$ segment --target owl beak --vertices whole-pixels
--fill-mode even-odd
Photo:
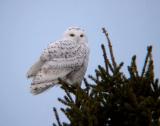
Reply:
[[[77,42],[79,42],[80,38],[78,36],[77,38]]]

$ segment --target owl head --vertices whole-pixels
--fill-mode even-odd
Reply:
[[[84,30],[80,29],[82,28],[76,27],[70,27],[65,31],[64,36],[65,39],[69,39],[73,41],[75,41],[79,43],[82,43],[87,42],[87,38],[85,33]]]

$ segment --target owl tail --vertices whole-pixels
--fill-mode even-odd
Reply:
[[[30,86],[31,90],[31,92],[33,95],[37,95],[49,89],[55,85],[56,84],[54,84],[51,82],[46,82],[42,83],[36,84],[31,84],[31,88]]]

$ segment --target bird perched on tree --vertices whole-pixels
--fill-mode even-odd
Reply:
[[[59,78],[69,83],[70,84],[81,84],[82,81],[87,68],[89,56],[89,51],[87,38],[85,32],[81,29],[77,27],[69,27],[65,32],[62,38],[61,39],[49,44],[47,48],[45,49],[44,50],[36,63],[32,65],[28,72],[27,71],[27,76],[28,78],[32,78],[31,89],[31,93],[36,94],[34,95],[41,93],[59,83]]]

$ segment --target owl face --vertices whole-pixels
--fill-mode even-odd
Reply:
[[[87,42],[87,38],[84,31],[81,29],[77,27],[71,27],[73,28],[68,28],[64,34],[64,37],[71,40],[75,41],[79,43],[82,43]]]

